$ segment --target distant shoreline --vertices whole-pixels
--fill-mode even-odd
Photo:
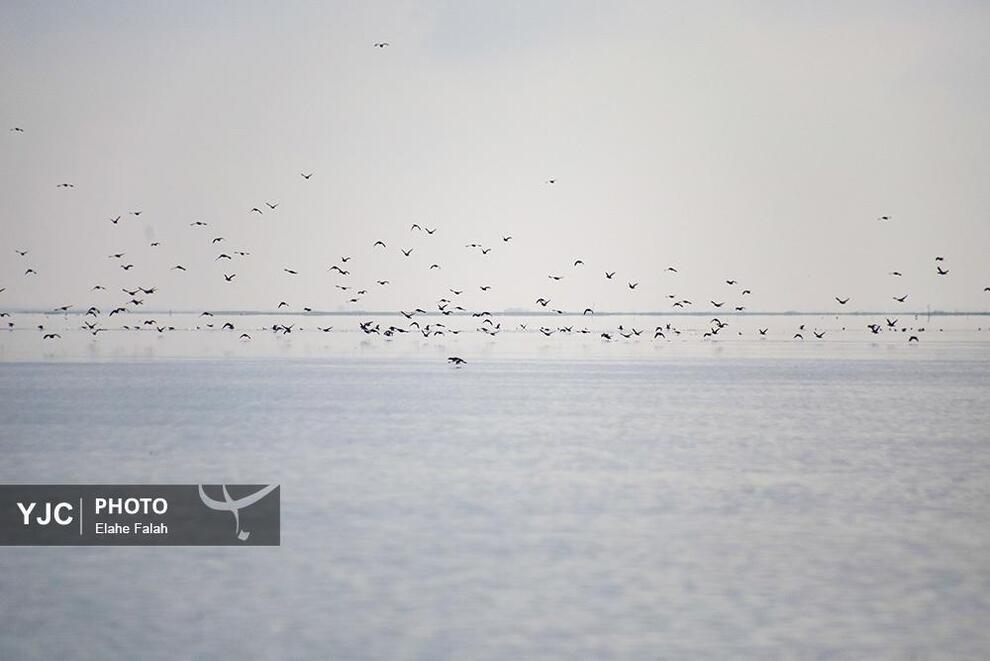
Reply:
[[[990,316],[990,311],[945,311],[941,310],[921,311],[914,310],[906,311],[883,310],[873,311],[744,311],[705,309],[693,311],[602,311],[587,315],[577,311],[564,311],[557,313],[547,311],[517,310],[490,311],[484,314],[496,317],[584,317],[620,316],[685,317],[718,315],[725,316],[836,316],[916,316],[921,317]],[[402,312],[394,310],[320,311],[211,310],[172,310],[156,308],[127,309],[128,314],[200,315],[204,312],[209,312],[213,315],[245,316],[402,316]],[[0,311],[11,314],[28,314],[53,316],[76,315],[85,315],[87,310],[82,308],[67,311],[34,309],[0,308]],[[472,317],[479,314],[474,312],[455,312],[445,315],[439,311],[432,310],[412,315],[417,317],[428,316]]]

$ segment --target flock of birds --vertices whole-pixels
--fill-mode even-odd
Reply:
[[[57,307],[51,313],[82,314],[81,330],[96,336],[109,330],[150,331],[162,334],[178,330],[216,330],[229,332],[237,330],[232,322],[214,323],[212,311],[199,314],[203,321],[193,329],[180,329],[151,319],[111,326],[113,317],[137,312],[160,290],[158,285],[124,284],[119,293],[101,283],[94,283],[90,290],[95,300],[84,309],[71,304]],[[491,311],[469,309],[458,303],[465,289],[450,288],[428,306],[400,311],[404,322],[384,325],[375,321],[360,321],[357,329],[364,334],[393,338],[406,334],[417,334],[429,339],[467,331],[446,325],[441,318],[453,315],[470,316],[477,322],[474,331],[493,337],[503,332],[502,324]],[[225,283],[233,285],[251,253],[245,250],[228,249],[229,242],[226,236],[210,233],[208,221],[192,220],[187,231],[202,232],[203,240],[216,250],[212,262],[223,264],[222,276]],[[516,330],[537,332],[547,338],[559,334],[596,334],[605,343],[621,338],[632,339],[640,337],[647,330],[622,326],[593,331],[576,324],[544,324],[532,330],[520,322]],[[358,304],[368,292],[369,285],[351,285],[352,256],[344,255],[326,269],[334,280],[334,287],[345,293],[348,304]],[[909,343],[918,341],[925,328],[900,326],[898,319],[885,318],[882,323],[871,322],[865,326],[874,336],[883,332],[905,333]],[[723,281],[739,295],[731,305],[726,299],[708,301],[714,310],[742,312],[747,308],[742,304],[753,292],[731,277]],[[116,262],[122,273],[127,274],[136,267],[130,256],[138,247],[108,253],[105,257]],[[667,340],[683,331],[668,322],[655,327],[647,336],[655,340]],[[24,260],[23,278],[37,277],[38,272],[31,264],[32,251],[19,247],[13,250],[15,257]],[[701,335],[703,339],[715,338],[731,325],[714,315]],[[565,311],[552,306],[553,298],[541,294],[532,303],[548,315],[564,315]],[[804,341],[807,333],[819,340],[825,339],[826,331],[814,328],[807,329],[803,324],[794,329],[792,340]],[[279,201],[266,201],[261,205],[253,206],[247,213],[261,215],[278,213]],[[672,310],[687,310],[695,304],[691,299],[668,293]],[[133,210],[106,219],[114,226],[128,223],[127,219],[140,217],[143,210]],[[950,270],[944,256],[935,256],[933,273],[939,278],[949,276]],[[266,331],[286,335],[303,330],[290,323],[275,323]],[[35,328],[43,341],[58,341],[62,335],[40,324]],[[408,231],[432,237],[439,228],[412,222]],[[474,242],[464,247],[483,256],[492,252],[492,246]],[[15,330],[17,323],[10,312],[0,312],[8,330]],[[200,266],[176,261],[169,270],[183,272]],[[416,248],[399,247],[395,259],[409,259]],[[371,243],[371,250],[388,251],[388,242],[380,238]],[[68,192],[76,187],[72,182],[59,182],[54,187]],[[611,281],[617,277],[616,270],[603,270],[601,278]],[[851,296],[834,296],[839,307],[849,305]],[[301,182],[310,182],[316,173],[303,171],[299,173]],[[301,273],[297,268],[283,267],[283,273],[296,278]],[[641,282],[624,280],[623,285],[631,291],[636,291]],[[449,356],[448,361],[455,366],[467,364],[460,356]],[[379,278],[370,286],[385,287],[391,285],[389,279]],[[907,303],[908,293],[891,296],[897,304]],[[559,282],[566,276],[561,273],[549,273],[549,282]],[[281,300],[275,309],[300,313]],[[242,342],[252,341],[251,333],[243,332],[235,335]],[[571,268],[585,268],[584,259],[574,259]],[[513,235],[499,235],[503,246],[513,241]],[[427,270],[441,270],[442,264],[430,261]],[[491,291],[491,284],[476,284],[480,292]],[[335,328],[316,326],[315,332],[330,333]],[[757,328],[758,337],[766,338],[769,328]],[[582,310],[582,318],[594,314],[594,309],[588,307]],[[893,222],[891,216],[883,215],[876,219],[883,223]],[[148,248],[160,249],[161,241],[150,241]],[[554,187],[559,180],[550,177],[543,183]],[[376,42],[374,48],[387,49],[389,42]],[[8,287],[0,285],[0,306]],[[678,274],[676,266],[667,266],[666,273]],[[10,128],[11,133],[24,134],[23,127]],[[889,276],[900,279],[902,272],[890,271]],[[313,313],[313,308],[306,306],[300,312]]]

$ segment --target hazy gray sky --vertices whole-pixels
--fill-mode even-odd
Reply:
[[[181,309],[273,308],[281,299],[295,307],[386,309],[427,307],[453,287],[468,308],[532,307],[536,296],[552,298],[552,307],[641,310],[670,308],[669,293],[696,301],[723,300],[757,309],[838,309],[833,296],[852,297],[847,309],[894,308],[891,296],[907,294],[910,308],[987,309],[990,276],[990,3],[641,2],[47,3],[6,1],[0,7],[0,179],[4,184],[0,224],[0,306],[111,305],[125,286],[160,287],[145,305]],[[326,272],[343,255],[353,256],[347,279]],[[370,291],[356,307],[334,282]],[[213,258],[236,249],[252,253],[227,264]],[[936,276],[934,256],[945,255],[949,276]],[[117,251],[136,267],[126,272],[108,255]],[[409,229],[413,221],[439,230],[432,237]],[[464,245],[475,242],[494,248],[487,256]],[[754,291],[743,299],[727,277]],[[88,291],[99,282],[113,294]]]

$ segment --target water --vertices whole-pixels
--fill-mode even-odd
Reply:
[[[94,354],[90,335],[67,331],[62,342],[42,344],[34,332],[0,333],[6,363],[0,365],[0,482],[278,482],[283,486],[281,548],[8,548],[0,551],[0,658],[518,658],[981,658],[990,647],[990,346],[979,320],[943,320],[910,346],[899,332],[870,336],[861,319],[813,320],[812,325],[838,324],[818,343],[789,340],[796,318],[773,319],[775,338],[760,340],[745,333],[701,340],[706,320],[675,320],[683,334],[670,342],[506,333],[492,339],[473,333],[432,339],[367,337],[358,332],[255,333],[245,344],[224,333],[103,333]],[[464,369],[449,368],[444,358],[454,352],[470,361]],[[652,320],[633,320],[635,327],[653,328]]]

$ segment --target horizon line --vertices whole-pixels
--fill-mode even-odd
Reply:
[[[868,316],[872,315],[907,316],[990,316],[990,310],[974,311],[927,310],[894,311],[890,310],[810,311],[795,310],[775,311],[745,311],[710,309],[687,311],[595,311],[587,315],[582,311],[549,311],[504,309],[500,311],[482,311],[482,313],[466,311],[452,311],[446,315],[439,311],[418,312],[413,316],[441,316],[472,317],[486,315],[501,317],[624,316],[704,316],[713,315],[736,316]],[[201,315],[205,312],[215,315],[254,316],[286,315],[293,316],[405,316],[401,310],[310,310],[272,311],[247,309],[219,310],[196,310],[148,308],[125,310],[130,314],[186,314]],[[87,311],[81,308],[64,311],[57,309],[0,308],[4,312],[12,314],[61,315],[85,315]]]

